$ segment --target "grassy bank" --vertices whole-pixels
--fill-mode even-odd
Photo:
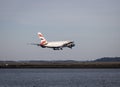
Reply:
[[[55,62],[49,61],[51,62],[0,62],[0,68],[120,68],[120,62]]]

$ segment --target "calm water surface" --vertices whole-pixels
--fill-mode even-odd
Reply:
[[[120,69],[0,69],[0,87],[120,87]]]

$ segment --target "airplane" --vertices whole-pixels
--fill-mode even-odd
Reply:
[[[64,47],[67,47],[73,49],[71,48],[75,46],[75,45],[73,41],[68,41],[70,40],[66,41],[59,41],[47,42],[47,41],[44,37],[42,33],[38,32],[38,36],[40,40],[41,38],[41,42],[38,44],[33,43],[32,45],[42,46],[40,47],[45,48],[52,48],[54,50],[63,50]]]

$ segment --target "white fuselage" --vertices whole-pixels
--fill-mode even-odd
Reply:
[[[51,47],[60,47],[64,45],[65,44],[69,43],[71,41],[56,41],[54,42],[49,42],[44,46]]]

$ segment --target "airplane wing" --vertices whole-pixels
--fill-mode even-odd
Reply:
[[[33,45],[40,46],[40,44],[36,43],[28,43],[28,45]]]

